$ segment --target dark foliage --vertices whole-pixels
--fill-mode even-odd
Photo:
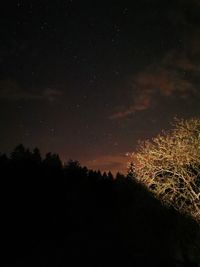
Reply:
[[[5,154],[0,155],[1,193],[2,197],[1,222],[2,235],[1,240],[2,253],[1,262],[3,266],[88,266],[101,267],[118,266],[199,266],[199,227],[196,223],[172,210],[165,208],[156,200],[140,185],[119,173],[115,177],[110,173],[103,173],[89,170],[85,167],[80,166],[79,162],[71,160],[63,167],[58,155],[49,153],[42,159],[38,148],[31,151],[19,145],[8,158]]]

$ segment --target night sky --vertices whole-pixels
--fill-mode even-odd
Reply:
[[[2,1],[0,11],[1,35],[0,42],[0,151],[9,153],[19,142],[31,148],[36,146],[40,148],[43,154],[50,151],[58,153],[64,162],[71,158],[90,168],[116,172],[125,170],[127,160],[126,153],[134,150],[138,141],[155,136],[163,129],[168,129],[174,116],[188,118],[200,115],[199,94],[200,73],[200,0],[162,0],[110,1],[62,0],[56,1],[34,0]]]

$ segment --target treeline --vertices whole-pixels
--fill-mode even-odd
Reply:
[[[1,261],[3,266],[97,266],[101,267],[118,266],[198,266],[200,259],[200,239],[199,226],[189,218],[184,217],[172,209],[164,207],[156,200],[140,185],[130,178],[119,173],[114,178],[111,172],[103,173],[82,167],[77,161],[70,160],[67,164],[63,165],[58,155],[49,153],[42,159],[39,149],[30,150],[19,144],[9,156],[1,153],[0,160],[1,194],[2,198],[1,221],[2,236],[1,240],[2,254]]]

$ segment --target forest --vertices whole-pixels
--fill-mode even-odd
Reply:
[[[58,154],[48,153],[43,159],[38,148],[31,150],[19,144],[10,155],[0,154],[1,190],[2,202],[1,213],[2,230],[1,241],[2,253],[1,262],[2,266],[67,266],[71,267],[80,266],[96,266],[100,267],[119,266],[188,266],[199,266],[200,260],[200,236],[198,223],[191,218],[180,213],[171,207],[164,207],[147,189],[131,176],[118,173],[115,177],[111,172],[105,173],[91,170],[81,165],[78,161],[70,160],[63,165]]]

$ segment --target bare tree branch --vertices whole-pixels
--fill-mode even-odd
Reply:
[[[129,170],[129,175],[141,182],[159,199],[165,204],[173,207],[182,213],[192,216],[195,220],[200,221],[200,119],[181,120],[175,119],[174,128],[171,132],[160,135],[150,141],[145,141],[144,143],[140,143],[137,151],[131,155],[132,159],[131,166]]]

